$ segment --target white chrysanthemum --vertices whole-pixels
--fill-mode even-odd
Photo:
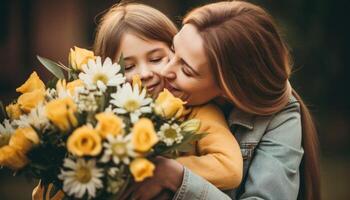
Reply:
[[[14,127],[13,127],[8,119],[7,119],[2,123],[0,123],[0,147],[4,146],[2,145],[7,145],[10,139],[12,134],[15,130]]]
[[[107,136],[107,141],[102,145],[105,147],[104,154],[101,159],[101,162],[105,162],[104,163],[108,162],[112,159],[115,164],[120,164],[118,163],[123,162],[125,164],[129,164],[130,162],[130,158],[135,156],[138,155],[134,152],[133,147],[131,141],[131,134],[130,134],[124,137],[123,135],[114,136],[110,134],[108,135]]]
[[[78,108],[78,112],[82,112],[84,111],[91,112],[95,112],[99,107],[99,97],[100,99],[103,95],[103,93],[96,88],[92,88],[78,87],[76,91],[76,95],[74,98],[75,103],[76,103]]]
[[[67,194],[71,196],[73,195],[77,198],[82,198],[87,191],[89,199],[96,196],[96,189],[102,188],[103,184],[100,178],[103,176],[103,170],[96,167],[96,163],[94,159],[91,159],[87,161],[81,158],[75,162],[68,158],[64,160],[64,167],[70,169],[66,171],[62,170],[58,177],[63,181],[63,189]]]
[[[46,115],[46,112],[45,107],[43,103],[40,103],[36,108],[32,109],[30,113],[27,115],[21,115],[19,119],[18,120],[14,120],[13,123],[15,125],[22,128],[32,126],[39,130],[43,130],[48,129],[51,125]]]
[[[117,93],[111,94],[112,99],[110,102],[118,108],[113,109],[118,114],[124,114],[129,113],[132,122],[135,123],[139,118],[142,113],[151,113],[152,111],[150,103],[152,102],[152,98],[146,97],[146,91],[144,88],[140,93],[138,85],[134,85],[133,89],[130,83],[125,83],[122,87],[118,87]]]
[[[96,57],[96,61],[92,59],[89,60],[88,63],[82,66],[82,71],[79,75],[79,78],[89,87],[97,86],[100,90],[104,92],[107,88],[107,86],[118,86],[123,83],[125,82],[125,78],[120,72],[119,74],[121,67],[116,63],[112,64],[112,62],[110,58],[106,58],[104,61],[103,66],[101,62],[101,57]]]
[[[183,136],[181,133],[181,129],[179,125],[175,124],[175,123],[171,125],[167,123],[165,123],[160,127],[160,131],[157,132],[158,138],[159,136],[160,141],[162,141],[168,146],[170,146],[174,144],[175,141],[175,143],[179,143],[182,141],[183,137]]]

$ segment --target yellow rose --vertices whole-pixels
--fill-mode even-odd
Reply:
[[[142,86],[142,82],[139,75],[134,75],[132,78],[132,83],[133,89],[135,86],[139,86],[138,87],[141,92]]]
[[[89,59],[95,59],[94,53],[91,51],[85,49],[79,48],[75,46],[74,49],[70,49],[69,59],[69,63],[72,69],[73,68],[74,70],[81,71],[82,69],[82,65],[87,63]]]
[[[96,127],[96,131],[105,139],[108,134],[112,134],[114,136],[118,135],[123,133],[123,123],[122,119],[115,115],[115,114],[107,112],[103,112],[105,113],[100,113],[96,115],[96,118],[98,122]]]
[[[130,167],[131,174],[132,174],[136,182],[140,182],[144,180],[144,179],[148,177],[152,177],[155,169],[155,165],[151,162],[144,158],[137,158],[131,162]]]
[[[145,152],[149,150],[154,145],[158,142],[158,138],[154,129],[154,127],[152,121],[146,118],[142,118],[137,122],[136,122],[133,128],[132,133],[132,143],[135,150],[141,152]]]
[[[27,113],[31,111],[31,109],[35,108],[36,106],[44,100],[45,96],[45,90],[38,89],[36,90],[22,94],[18,99],[17,102],[21,110]]]
[[[39,138],[37,134],[34,129],[30,127],[25,127],[27,128],[20,128],[16,129],[10,140],[8,145],[12,147],[25,153],[27,152],[32,148],[33,144],[38,144],[39,142]]]
[[[71,95],[74,95],[75,91],[75,88],[79,87],[84,86],[84,84],[82,80],[79,79],[72,81],[66,84],[68,85],[66,87],[67,89]]]
[[[68,83],[66,83],[66,80],[62,79],[64,80],[58,80],[56,85],[56,89],[59,93],[62,92],[68,91],[71,96],[72,94],[72,97],[75,93],[75,88],[79,87],[84,85],[83,81],[79,79],[72,81]]]
[[[35,90],[45,90],[45,85],[39,77],[36,72],[33,72],[30,76],[28,80],[22,85],[16,89],[16,91],[22,93],[26,93],[31,92]]]
[[[0,166],[4,166],[10,168],[14,170],[17,170],[23,168],[28,162],[28,160],[25,154],[22,152],[10,146],[5,146],[1,148],[0,149]]]
[[[164,91],[160,93],[158,97],[155,101],[155,111],[157,114],[169,119],[170,118],[174,117],[177,118],[181,117],[185,109],[183,105],[186,103],[181,100],[181,99],[175,97],[166,89],[164,89]]]
[[[76,129],[69,137],[67,141],[67,147],[68,151],[75,155],[80,156],[94,156],[98,155],[101,151],[102,149],[101,138],[97,132],[96,130],[89,126],[83,126],[81,127]]]
[[[16,104],[8,104],[10,105],[6,106],[6,110],[7,114],[11,120],[18,119],[19,119],[20,115],[22,115],[22,112],[18,103]]]
[[[33,144],[38,144],[39,142],[39,138],[36,132],[32,128],[28,127],[26,128],[18,128],[12,136],[9,141],[8,145],[6,145],[0,148],[0,165],[8,167],[12,169],[17,170],[25,166],[28,162],[28,160],[26,156],[26,153],[32,148]]]
[[[45,108],[48,119],[52,121],[52,123],[58,127],[61,131],[66,131],[73,127],[77,126],[78,122],[75,113],[77,111],[77,107],[71,98],[67,97],[68,98],[52,100],[48,103]]]

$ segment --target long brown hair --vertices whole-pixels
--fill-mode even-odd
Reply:
[[[298,197],[300,199],[320,199],[320,188],[318,150],[318,143],[316,129],[309,111],[300,97],[291,87],[288,80],[291,73],[291,61],[288,47],[281,37],[271,16],[261,8],[250,3],[238,1],[222,2],[210,4],[195,9],[186,16],[183,21],[184,24],[192,24],[198,29],[199,33],[204,41],[204,48],[208,57],[209,62],[219,83],[225,94],[233,103],[237,107],[246,112],[258,115],[268,115],[275,114],[286,106],[289,101],[291,95],[294,95],[300,103],[301,110],[302,130],[302,143],[305,153],[300,167],[301,181]]]
[[[124,3],[122,4],[117,4],[111,7],[106,14],[104,14],[99,23],[94,44],[94,50],[95,54],[100,56],[103,58],[108,57],[115,59],[116,54],[118,51],[121,39],[124,33],[131,32],[144,39],[160,41],[165,43],[171,48],[173,37],[178,31],[175,25],[168,17],[158,10],[147,5],[132,3]]]

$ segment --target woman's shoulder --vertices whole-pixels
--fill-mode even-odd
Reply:
[[[286,106],[281,110],[273,115],[263,116],[254,115],[246,113],[237,109],[232,110],[228,119],[228,123],[232,132],[234,132],[240,143],[259,143],[262,137],[276,137],[275,139],[289,135],[289,137],[294,137],[297,141],[301,136],[301,123],[300,105],[296,98],[292,96],[290,100]],[[300,134],[288,134],[291,132],[296,132],[300,133]]]

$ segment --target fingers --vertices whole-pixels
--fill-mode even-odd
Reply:
[[[126,189],[124,193],[123,191],[123,195],[118,199],[121,200],[126,200],[130,198],[130,197],[134,195],[131,195],[137,190],[140,185],[139,183],[134,183]]]
[[[157,196],[161,191],[163,188],[153,179],[147,179],[137,189],[133,194],[133,200],[150,200]]]
[[[168,190],[162,190],[164,191],[160,191],[162,192],[152,200],[169,200],[173,198],[174,193],[172,191]]]

